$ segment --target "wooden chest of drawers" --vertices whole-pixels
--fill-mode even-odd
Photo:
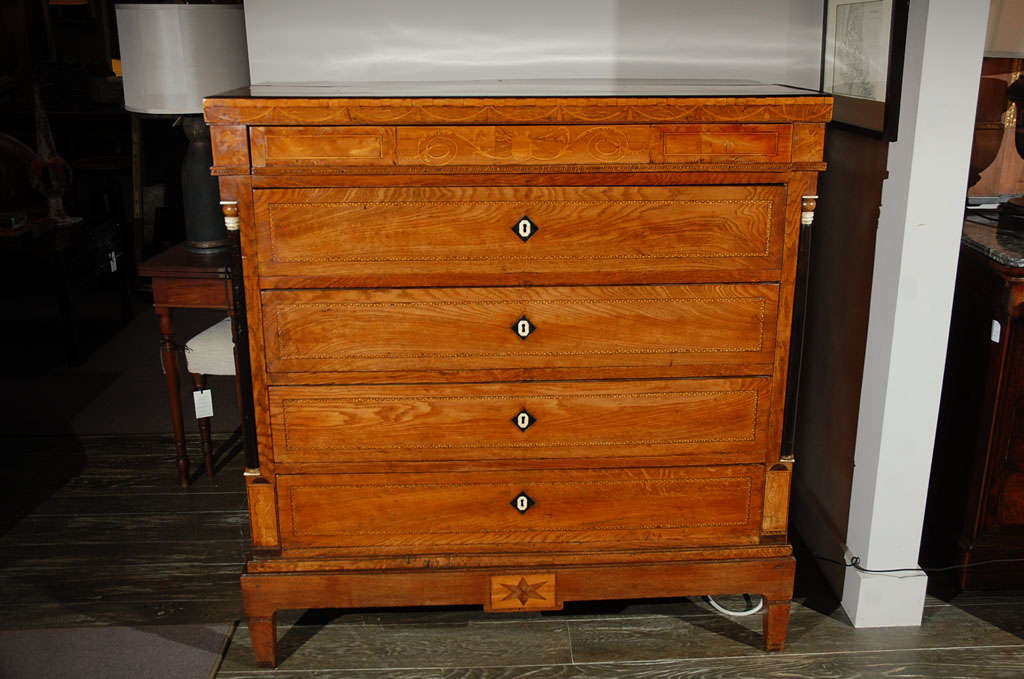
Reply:
[[[830,98],[785,88],[739,87],[734,97],[675,82],[583,83],[585,97],[502,96],[502,84],[476,98],[402,98],[402,92],[259,87],[205,100],[229,228],[239,230],[260,460],[247,473],[253,553],[241,582],[258,661],[275,663],[275,612],[294,608],[474,604],[498,611],[559,609],[564,601],[738,593],[764,595],[766,648],[782,648],[795,565],[786,536],[791,457],[781,450],[801,218],[809,226]]]

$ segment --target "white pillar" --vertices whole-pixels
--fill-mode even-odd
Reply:
[[[848,558],[859,555],[861,566],[872,569],[918,568],[919,549],[949,326],[982,55],[990,0],[912,0],[910,7],[898,141],[890,147],[878,229],[848,531]],[[920,625],[926,584],[924,573],[869,574],[847,569],[842,605],[856,627]]]

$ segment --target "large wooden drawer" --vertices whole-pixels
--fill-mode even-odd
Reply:
[[[624,549],[672,546],[750,544],[758,541],[764,473],[763,464],[707,467],[571,470],[278,476],[277,488],[282,542],[286,548],[321,547],[372,549],[376,553],[410,551],[423,555],[435,549],[450,552],[502,549],[528,550],[591,549],[598,547]]]
[[[678,186],[674,187],[641,187],[274,189],[256,190],[256,219],[260,276],[294,276],[343,278],[407,274],[470,274],[509,275],[612,273],[620,275],[659,272],[686,272],[706,275],[708,280],[777,280],[783,244],[785,189],[780,186]]]
[[[271,387],[270,404],[275,460],[278,465],[362,462],[505,461],[607,457],[671,457],[674,463],[688,464],[764,462],[770,401],[770,378],[692,379],[581,382],[297,387]]]
[[[770,374],[773,359],[779,288],[776,284],[718,285],[381,289],[335,290],[269,290],[262,293],[267,362],[270,372],[434,370],[578,367],[693,366],[698,374],[709,366],[730,366],[736,374]]]

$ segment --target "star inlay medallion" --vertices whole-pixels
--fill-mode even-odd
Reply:
[[[507,601],[513,599],[518,599],[524,606],[531,599],[536,599],[545,600],[545,597],[540,594],[537,590],[541,587],[546,584],[546,581],[531,584],[526,581],[525,577],[522,577],[516,586],[503,583],[499,584],[509,592],[501,601]]]

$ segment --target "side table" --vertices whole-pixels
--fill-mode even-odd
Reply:
[[[936,567],[949,565],[978,566],[956,572],[958,587],[968,589],[1018,587],[1024,574],[1024,234],[970,221],[964,223],[939,417],[922,546],[922,565]]]
[[[140,276],[151,277],[155,311],[160,320],[161,340],[161,353],[166,379],[176,446],[176,458],[179,480],[184,489],[189,485],[189,460],[186,448],[180,391],[179,354],[182,346],[176,342],[173,324],[173,309],[185,308],[200,309],[223,309],[233,316],[236,307],[232,291],[231,266],[232,257],[229,251],[206,254],[191,253],[181,243],[141,263],[138,272]],[[247,410],[253,406],[243,399],[239,385],[239,406],[244,424]],[[243,441],[247,448],[253,444],[245,434],[246,429],[243,423]],[[236,355],[236,385],[240,384]],[[207,462],[207,473],[212,476],[213,470]]]

